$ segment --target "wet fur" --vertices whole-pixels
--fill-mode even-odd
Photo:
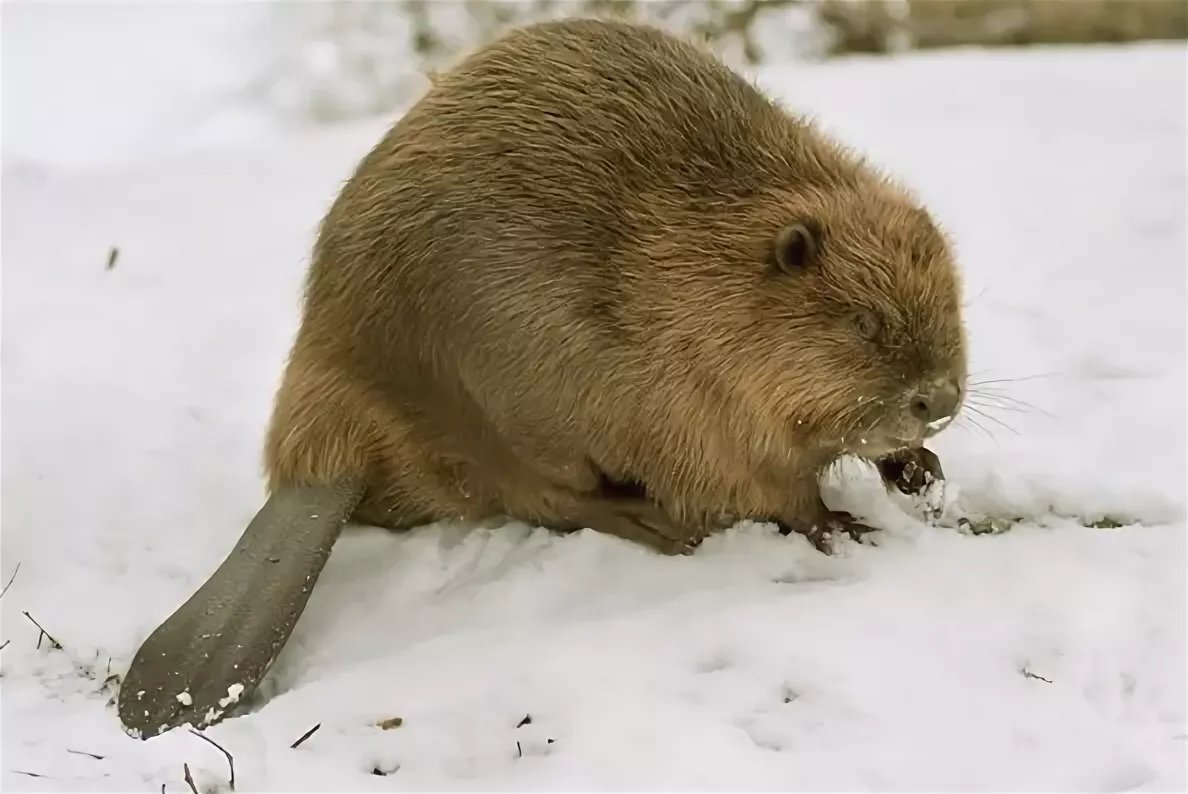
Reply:
[[[895,427],[914,384],[940,373],[965,378],[958,277],[944,236],[912,197],[697,47],[643,26],[574,19],[515,30],[436,77],[433,87],[364,158],[324,218],[308,276],[304,313],[269,428],[265,458],[272,489],[363,474],[368,490],[355,519],[398,529],[431,521],[505,515],[562,529],[583,526],[592,500],[617,499],[611,483],[639,483],[676,526],[714,528],[744,517],[813,519],[823,510],[816,477],[842,453],[876,457],[891,450],[862,439]],[[782,274],[773,262],[773,240],[793,220],[811,224],[820,237],[820,253],[803,273]],[[857,311],[868,311],[883,325],[873,341],[854,330]]]

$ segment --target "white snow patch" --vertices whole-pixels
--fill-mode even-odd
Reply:
[[[218,703],[220,707],[224,708],[238,701],[244,690],[243,684],[235,683],[228,687],[228,693],[226,697],[219,699]]]
[[[955,510],[1021,519],[1006,534],[971,536],[921,523],[885,498],[878,483],[847,468],[830,486],[830,500],[889,528],[877,548],[847,544],[831,559],[765,525],[744,524],[683,559],[666,558],[591,531],[561,538],[522,524],[474,529],[444,524],[401,535],[359,527],[345,534],[253,710],[205,731],[234,755],[241,790],[487,789],[1070,790],[1184,790],[1185,733],[1185,178],[1184,47],[1154,45],[986,54],[975,52],[765,71],[763,80],[916,186],[954,237],[967,276],[977,402],[1014,433],[972,413],[936,438]],[[345,176],[386,126],[382,123],[278,142],[261,153],[195,155],[99,173],[6,166],[3,175],[3,574],[22,569],[3,601],[4,790],[179,790],[181,765],[188,762],[202,791],[227,784],[225,759],[184,730],[140,743],[121,731],[103,679],[125,669],[139,643],[217,567],[260,504],[259,449],[272,397],[296,323],[302,275],[317,222]],[[25,609],[64,646],[40,649]],[[316,723],[323,727],[294,751],[288,745]],[[375,723],[399,715],[401,728],[383,731]],[[111,245],[121,248],[115,269],[104,269]],[[1081,526],[1107,516],[1123,528]]]
[[[62,3],[31,2],[6,4],[3,17],[4,166],[15,160],[75,167],[98,167],[131,162],[143,157],[262,138],[275,123],[261,109],[236,98],[251,64],[245,56],[245,36],[264,11],[259,3]]]
[[[913,496],[913,504],[917,512],[934,517],[939,517],[950,503],[946,498],[947,492],[947,481],[934,478],[930,472],[924,472],[925,486],[921,492]]]

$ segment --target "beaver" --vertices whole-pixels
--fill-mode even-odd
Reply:
[[[945,233],[908,190],[773,100],[702,47],[653,27],[622,21],[570,18],[513,28],[435,78],[432,88],[366,153],[327,211],[314,246],[299,329],[277,395],[264,446],[270,496],[224,563],[201,589],[144,642],[124,680],[118,709],[126,727],[144,738],[186,721],[209,726],[256,686],[289,636],[342,527],[349,521],[400,529],[440,520],[475,521],[501,515],[560,531],[591,528],[671,554],[689,553],[706,535],[747,518],[809,536],[823,551],[830,531],[860,537],[874,529],[822,502],[818,475],[844,454],[877,462],[889,486],[913,489],[903,471],[940,470],[922,442],[952,420],[963,404],[966,364],[958,271]]]

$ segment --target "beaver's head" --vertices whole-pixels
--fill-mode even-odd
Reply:
[[[876,457],[894,449],[918,444],[950,424],[963,404],[968,376],[960,281],[947,240],[926,211],[900,191],[880,180],[871,180],[865,189],[792,190],[771,189],[750,195],[725,222],[720,215],[701,230],[686,230],[693,248],[684,252],[684,266],[661,266],[659,292],[669,300],[669,344],[695,349],[700,381],[712,378],[734,416],[753,417],[757,443],[767,445],[788,433],[825,453]]]

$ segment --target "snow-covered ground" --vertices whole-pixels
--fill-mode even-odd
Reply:
[[[129,162],[144,156],[221,143],[267,132],[269,117],[239,100],[247,77],[255,75],[257,53],[270,51],[262,44],[255,27],[267,21],[266,3],[180,0],[5,0],[0,18],[3,25],[2,72],[4,159],[46,160],[77,168]]]
[[[973,366],[1000,407],[944,433],[936,444],[957,495],[956,511],[1023,519],[1004,534],[975,536],[922,525],[883,497],[867,475],[843,481],[838,499],[890,527],[879,548],[848,545],[832,559],[760,525],[741,526],[685,559],[664,558],[595,532],[561,538],[521,524],[493,530],[438,525],[401,536],[359,527],[341,541],[256,710],[205,732],[233,755],[237,791],[434,789],[1177,790],[1185,789],[1185,47],[1173,44],[1121,48],[944,54],[765,71],[763,83],[913,183],[955,236],[967,275]],[[202,792],[227,789],[228,764],[215,748],[183,730],[141,743],[121,732],[104,678],[122,673],[141,640],[205,579],[232,546],[262,498],[258,447],[295,320],[301,278],[319,214],[385,124],[378,123],[83,173],[8,157],[3,172],[3,582],[21,567],[2,604],[2,786],[8,791],[185,790],[183,763]],[[63,646],[50,646],[24,611]],[[1093,529],[1106,516],[1125,527]]]

